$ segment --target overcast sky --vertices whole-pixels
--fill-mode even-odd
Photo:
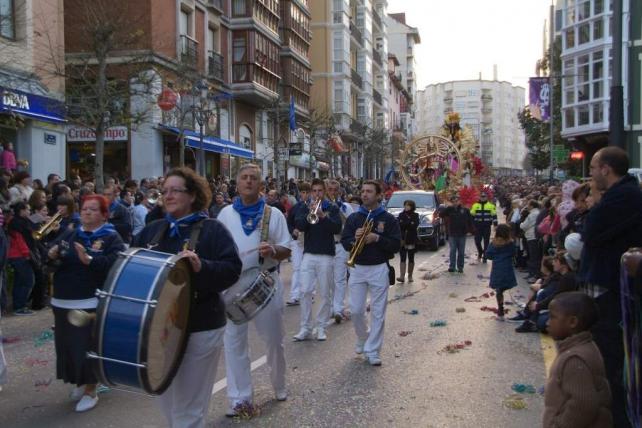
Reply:
[[[483,79],[493,79],[493,63],[498,65],[498,78],[526,88],[528,79],[535,74],[535,62],[542,54],[542,35],[545,21],[549,15],[550,0],[389,0],[388,13],[406,12],[406,23],[419,29],[421,43],[416,49],[418,89],[422,89],[428,84],[454,80],[477,79],[481,71]]]

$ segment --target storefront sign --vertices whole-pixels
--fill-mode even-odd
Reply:
[[[57,143],[57,137],[55,134],[45,133],[44,134],[44,143],[47,144],[52,145],[56,145]]]
[[[45,121],[56,122],[65,122],[64,115],[64,107],[63,103],[57,100],[17,90],[0,87],[0,110],[23,115]]]
[[[289,160],[289,164],[292,166],[295,166],[308,169],[310,166],[310,156],[308,153],[304,153],[300,156],[291,156]]]
[[[96,141],[96,136],[94,131],[88,128],[80,127],[68,127],[66,136],[67,142],[77,142]],[[128,128],[125,126],[108,127],[105,131],[104,141],[128,141]]]

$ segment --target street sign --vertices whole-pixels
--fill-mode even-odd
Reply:
[[[278,155],[280,160],[288,160],[289,158],[289,149],[286,147],[279,147],[278,150]]]

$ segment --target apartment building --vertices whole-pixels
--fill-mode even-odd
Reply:
[[[562,136],[572,142],[575,147],[585,151],[587,159],[598,149],[608,144],[610,93],[613,66],[612,59],[613,30],[612,26],[613,14],[611,2],[599,0],[562,0],[561,4],[562,70]],[[624,122],[627,139],[627,147],[633,164],[639,166],[642,162],[642,115],[640,105],[640,87],[642,80],[640,57],[642,53],[642,7],[639,2],[623,0],[623,44],[622,79],[624,90]]]
[[[425,89],[418,92],[417,120],[420,134],[439,134],[447,114],[453,111],[460,113],[462,126],[467,125],[471,126],[474,136],[480,144],[480,154],[484,163],[499,174],[516,174],[521,173],[526,152],[524,134],[518,122],[517,115],[525,106],[525,90],[508,82],[493,80],[464,80],[427,85]]]
[[[334,127],[340,134],[347,152],[337,153],[328,160],[332,163],[332,172],[336,175],[364,176],[364,150],[365,138],[368,128],[389,128],[387,59],[388,49],[386,24],[385,19],[387,0],[315,0],[311,5],[312,18],[311,27],[313,34],[311,49],[312,76],[313,80],[311,106],[316,109],[332,115],[334,119]]]
[[[64,64],[63,2],[59,0],[2,0],[0,4],[0,144],[13,143],[17,159],[26,161],[33,178],[45,179],[48,173],[65,174],[65,136],[64,101],[65,82],[62,76],[63,69],[57,69],[55,65]]]
[[[417,89],[416,64],[416,54],[415,45],[420,44],[421,41],[418,29],[407,25],[405,13],[395,13],[389,14],[385,18],[388,28],[389,52],[394,54],[397,58],[399,62],[398,71],[400,72],[402,85],[407,91],[409,95],[409,99],[402,105],[401,120],[401,126],[411,140],[417,132],[416,109],[415,105]]]

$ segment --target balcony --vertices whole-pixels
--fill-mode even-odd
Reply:
[[[373,51],[372,52],[374,61],[381,67],[383,67],[383,61],[381,55],[378,51],[373,49]]]
[[[359,45],[363,47],[363,36],[361,32],[357,27],[353,21],[350,21],[350,29],[351,35],[355,38]]]
[[[373,96],[374,100],[379,106],[383,106],[382,97],[381,93],[378,91],[374,89],[373,90]]]
[[[224,66],[224,61],[222,55],[210,50],[208,58],[208,73],[209,77],[213,78],[220,81],[220,82],[224,82],[224,72],[223,74]]]
[[[361,89],[363,89],[363,81],[361,77],[356,70],[352,69],[351,70],[351,78],[353,83]]]
[[[198,59],[198,42],[187,35],[180,35],[179,45],[180,49],[180,61],[185,64],[192,67],[196,67]]]
[[[221,12],[223,12],[223,1],[221,0],[208,0],[207,5],[207,6],[212,7],[220,11]]]
[[[373,21],[379,28],[379,29],[383,30],[383,25],[381,17],[373,8],[372,13]]]

